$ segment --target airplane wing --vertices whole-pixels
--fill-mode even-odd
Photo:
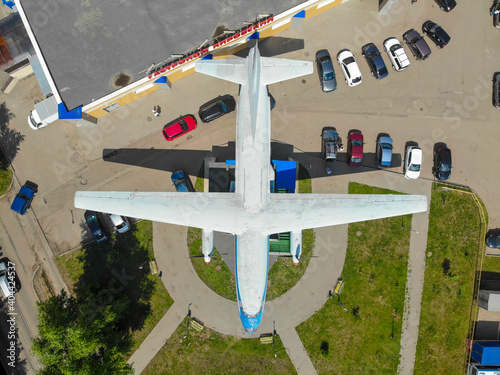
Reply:
[[[267,85],[279,82],[313,73],[313,66],[312,62],[306,61],[293,60],[276,58],[261,57],[261,62],[262,66],[261,71],[261,82],[266,85]]]
[[[248,71],[246,65],[246,59],[217,59],[215,60],[200,60],[195,65],[195,71],[211,76],[232,82],[242,84],[248,81]]]
[[[80,191],[75,194],[75,207],[161,222],[237,234],[243,232],[251,226],[263,234],[269,234],[342,224],[427,211],[427,200],[425,196],[409,195],[375,195],[295,194],[271,194],[270,200],[263,211],[252,213],[246,211],[233,193],[201,193],[129,192],[90,192]]]
[[[178,225],[189,226],[211,230],[217,230],[229,232],[230,227],[225,223],[233,221],[232,216],[237,215],[236,200],[231,198],[235,194],[227,193],[182,193],[160,192],[132,192],[78,191],[75,195],[75,208],[94,210],[99,212],[112,213],[129,217],[139,218]]]
[[[422,195],[384,195],[332,194],[271,194],[270,200],[267,210],[269,216],[267,225],[269,233],[277,233],[343,224],[408,214],[427,211],[427,197]]]

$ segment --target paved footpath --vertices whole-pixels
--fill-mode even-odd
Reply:
[[[178,303],[174,303],[165,314],[155,327],[138,348],[131,357],[128,362],[132,365],[136,374],[140,374],[161,348],[162,348],[166,341],[173,333],[186,316],[186,309]]]
[[[405,301],[409,301],[405,305],[403,315],[403,320],[400,355],[401,355],[398,370],[398,374],[403,375],[409,375],[413,374],[418,336],[422,295],[424,282],[426,250],[427,246],[428,222],[428,212],[413,215],[413,219],[411,225],[411,231],[409,259],[408,265]],[[430,197],[430,190],[428,195]]]

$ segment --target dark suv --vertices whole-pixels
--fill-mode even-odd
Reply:
[[[375,78],[379,79],[384,78],[388,75],[388,71],[384,61],[377,47],[373,43],[369,43],[362,47],[362,54],[365,58],[370,68],[372,74]]]
[[[441,10],[448,12],[454,9],[456,5],[457,4],[455,0],[435,0],[438,5],[439,5]]]
[[[438,48],[442,48],[448,44],[451,39],[451,37],[447,34],[443,28],[434,22],[427,20],[422,26],[422,32],[426,35],[435,43]]]
[[[213,99],[201,106],[198,113],[200,118],[202,122],[207,123],[212,121],[222,116],[235,110],[236,106],[235,99],[231,95],[227,94]]]
[[[409,29],[404,35],[403,33],[403,38],[412,52],[414,56],[417,60],[425,60],[430,56],[431,52],[430,48],[426,42],[420,34],[414,29]]]

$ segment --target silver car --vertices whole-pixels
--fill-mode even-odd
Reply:
[[[331,57],[329,53],[326,49],[321,49],[316,54],[316,62],[318,73],[322,88],[323,92],[329,92],[334,91],[337,87],[336,77]]]

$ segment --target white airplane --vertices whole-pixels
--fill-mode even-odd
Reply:
[[[268,96],[267,85],[313,73],[313,66],[311,62],[261,57],[256,45],[245,59],[202,60],[195,65],[196,71],[236,83],[241,85],[237,108],[235,193],[180,193],[158,192],[98,192],[78,191],[75,196],[75,207],[185,226],[203,228],[203,253],[207,262],[213,250],[213,230],[235,234],[236,287],[239,313],[242,324],[247,333],[251,335],[256,331],[261,321],[264,310],[268,272],[269,246],[269,234],[285,232],[301,233],[303,229],[336,225],[427,211],[426,196],[398,195],[275,194],[270,193],[270,182],[274,177],[274,171],[271,166],[270,133],[270,101]],[[300,257],[299,247],[294,253]]]

